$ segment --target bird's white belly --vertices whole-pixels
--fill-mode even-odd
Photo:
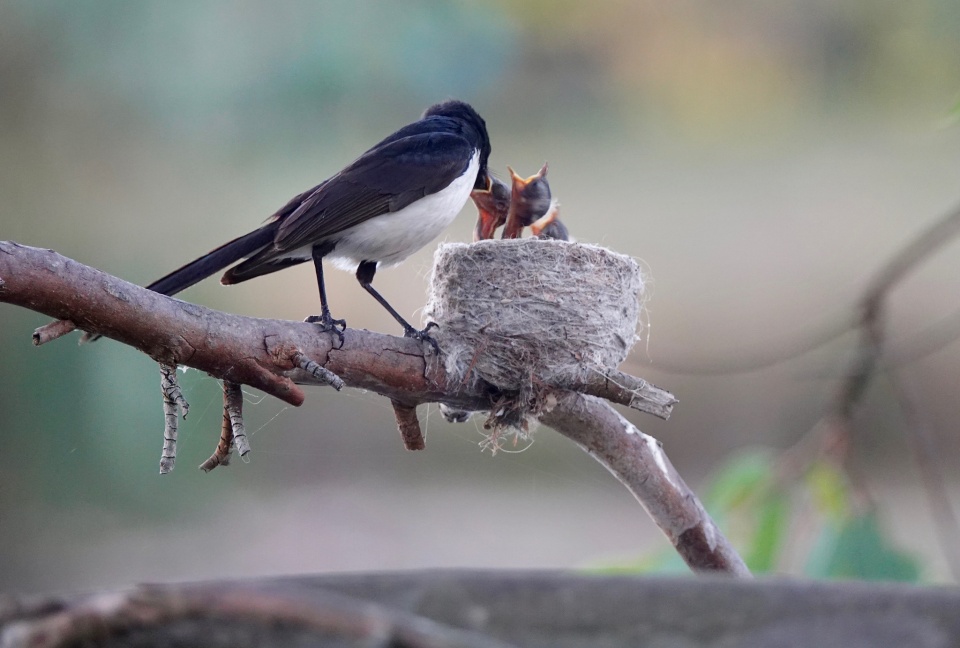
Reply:
[[[337,235],[338,241],[334,250],[327,256],[336,266],[346,270],[355,270],[361,261],[377,261],[383,266],[393,265],[402,261],[437,237],[454,219],[462,209],[475,183],[479,164],[479,152],[474,155],[466,172],[441,191],[429,195],[394,213],[377,216],[344,231]]]

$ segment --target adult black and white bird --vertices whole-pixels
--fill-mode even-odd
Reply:
[[[151,290],[170,296],[243,259],[222,276],[222,284],[234,284],[312,260],[315,266],[322,314],[306,318],[326,331],[342,332],[346,323],[331,316],[323,276],[324,258],[345,269],[355,270],[358,281],[401,325],[406,336],[433,342],[426,331],[415,330],[371,285],[378,267],[396,265],[439,235],[461,210],[472,190],[488,187],[487,166],[491,148],[485,122],[471,106],[461,101],[448,100],[429,107],[419,119],[382,140],[338,173],[291,199],[260,228],[233,240],[147,286]]]

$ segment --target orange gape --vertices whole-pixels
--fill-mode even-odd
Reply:
[[[475,190],[470,194],[479,212],[474,234],[474,241],[492,239],[497,228],[505,223],[510,205],[511,195],[510,190],[505,183],[491,175],[488,174],[486,188]]]
[[[470,195],[478,209],[478,219],[474,232],[474,241],[494,239],[496,229],[503,225],[502,239],[521,238],[525,227],[530,226],[535,236],[569,241],[567,229],[558,219],[558,205],[552,198],[551,190],[546,178],[548,167],[546,162],[538,173],[527,178],[520,177],[511,167],[507,167],[511,177],[511,188],[492,175],[488,175],[484,189],[475,189]]]

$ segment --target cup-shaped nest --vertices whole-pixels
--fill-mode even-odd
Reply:
[[[598,246],[569,242],[529,238],[525,239],[480,241],[470,244],[453,243],[440,246],[434,260],[426,317],[441,326],[436,336],[446,356],[446,369],[454,378],[471,384],[481,380],[500,390],[527,393],[540,391],[538,387],[569,388],[582,383],[594,372],[615,368],[624,360],[636,340],[644,284],[639,265],[633,259]]]

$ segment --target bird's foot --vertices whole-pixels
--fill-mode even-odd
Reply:
[[[329,311],[324,311],[321,315],[308,316],[304,321],[308,323],[317,324],[322,332],[332,332],[339,338],[339,346],[342,347],[344,339],[343,333],[346,327],[346,322],[342,319],[334,319],[331,315]]]
[[[405,327],[404,334],[405,337],[413,338],[423,342],[428,342],[439,355],[440,349],[436,340],[427,332],[434,328],[439,328],[439,325],[434,322],[429,322],[423,330],[418,330],[409,325]]]

